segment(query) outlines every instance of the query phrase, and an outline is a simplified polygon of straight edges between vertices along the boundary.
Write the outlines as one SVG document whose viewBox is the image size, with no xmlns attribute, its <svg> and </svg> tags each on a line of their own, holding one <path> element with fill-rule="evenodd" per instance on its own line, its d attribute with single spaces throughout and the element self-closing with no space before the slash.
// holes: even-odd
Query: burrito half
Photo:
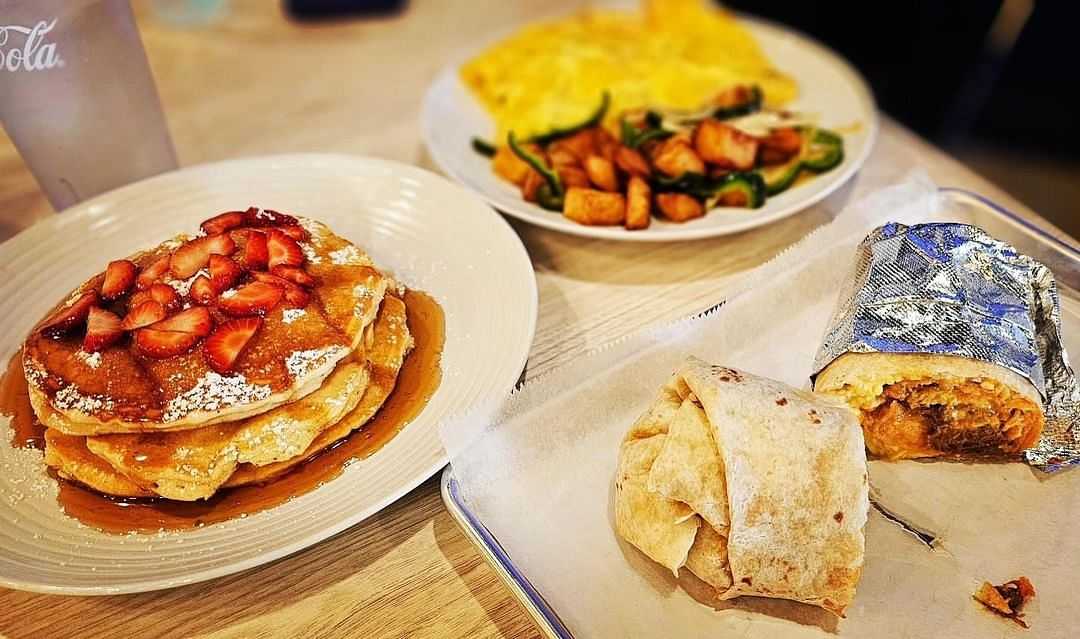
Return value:
<svg viewBox="0 0 1080 639">
<path fill-rule="evenodd" d="M 1002 366 L 959 356 L 916 353 L 871 353 L 845 353 L 827 366 L 815 379 L 815 391 L 834 394 L 845 400 L 859 413 L 867 447 L 873 455 L 887 459 L 919 458 L 946 455 L 1014 455 L 1034 445 L 1041 435 L 1044 419 L 1039 393 L 1029 380 Z"/>
<path fill-rule="evenodd" d="M 840 616 L 853 598 L 863 562 L 865 525 L 869 503 L 863 436 L 854 413 L 841 403 L 788 387 L 781 383 L 690 358 L 662 389 L 656 401 L 633 426 L 621 446 L 615 495 L 616 532 L 651 558 L 674 571 L 684 567 L 715 588 L 722 599 L 750 595 L 789 599 L 820 606 Z"/>
</svg>

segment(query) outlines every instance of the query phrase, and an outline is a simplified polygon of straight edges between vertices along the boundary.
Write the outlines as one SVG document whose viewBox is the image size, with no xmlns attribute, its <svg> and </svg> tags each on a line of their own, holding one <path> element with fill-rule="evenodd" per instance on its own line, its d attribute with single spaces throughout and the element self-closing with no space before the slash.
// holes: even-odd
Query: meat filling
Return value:
<svg viewBox="0 0 1080 639">
<path fill-rule="evenodd" d="M 1030 400 L 993 380 L 973 378 L 969 379 L 902 380 L 884 387 L 878 404 L 872 409 L 863 411 L 862 420 L 868 450 L 877 456 L 893 459 L 935 456 L 946 454 L 973 454 L 1016 453 L 1034 444 L 1032 435 L 1041 431 L 1041 412 Z"/>
</svg>

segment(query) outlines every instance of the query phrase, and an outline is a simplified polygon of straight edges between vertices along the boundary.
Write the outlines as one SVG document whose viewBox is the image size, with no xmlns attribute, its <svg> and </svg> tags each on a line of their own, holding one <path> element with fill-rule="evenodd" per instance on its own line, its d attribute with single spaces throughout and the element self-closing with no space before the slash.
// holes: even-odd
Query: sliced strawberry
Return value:
<svg viewBox="0 0 1080 639">
<path fill-rule="evenodd" d="M 130 296 L 127 302 L 127 306 L 128 312 L 145 302 L 150 301 L 154 299 L 151 295 L 149 291 L 137 291 Z"/>
<path fill-rule="evenodd" d="M 226 233 L 208 236 L 199 240 L 205 244 L 210 255 L 231 255 L 236 249 L 236 245 L 230 235 Z"/>
<path fill-rule="evenodd" d="M 251 231 L 248 234 L 242 258 L 242 265 L 250 270 L 266 270 L 269 258 L 267 239 L 266 235 L 260 232 Z"/>
<path fill-rule="evenodd" d="M 269 259 L 268 264 L 271 270 L 278 265 L 298 266 L 304 263 L 304 255 L 298 243 L 293 239 L 278 229 L 270 229 L 267 233 L 267 244 L 269 252 Z"/>
<path fill-rule="evenodd" d="M 192 283 L 189 290 L 189 295 L 192 300 L 199 304 L 206 305 L 210 305 L 216 300 L 218 293 L 210 279 L 204 275 L 199 275 Z"/>
<path fill-rule="evenodd" d="M 291 225 L 298 225 L 298 220 L 294 217 L 290 215 L 267 209 L 261 211 L 254 207 L 250 207 L 245 213 L 245 224 L 254 227 L 265 227 Z"/>
<path fill-rule="evenodd" d="M 87 318 L 92 307 L 96 306 L 101 301 L 97 292 L 91 291 L 83 294 L 70 305 L 59 310 L 50 317 L 42 326 L 40 330 L 44 333 L 51 334 L 57 334 L 62 333 L 82 324 Z"/>
<path fill-rule="evenodd" d="M 214 290 L 219 293 L 233 286 L 240 278 L 243 274 L 243 268 L 230 258 L 222 255 L 212 255 L 209 260 L 209 264 L 210 282 L 213 286 Z"/>
<path fill-rule="evenodd" d="M 317 282 L 315 278 L 299 267 L 283 265 L 276 265 L 270 271 L 275 275 L 301 286 L 310 287 L 314 287 Z"/>
<path fill-rule="evenodd" d="M 180 247 L 172 254 L 169 266 L 173 275 L 181 279 L 187 279 L 206 266 L 211 254 L 226 255 L 232 254 L 236 247 L 229 234 L 222 234 L 195 239 L 186 243 Z"/>
<path fill-rule="evenodd" d="M 179 308 L 181 304 L 180 296 L 172 286 L 162 283 L 155 283 L 149 288 L 148 292 L 151 298 L 159 303 L 168 310 L 174 310 Z"/>
<path fill-rule="evenodd" d="M 182 332 L 156 330 L 149 328 L 143 328 L 134 332 L 134 342 L 137 349 L 144 355 L 159 359 L 165 359 L 186 352 L 196 344 L 200 339 L 198 335 Z"/>
<path fill-rule="evenodd" d="M 297 224 L 292 225 L 284 225 L 277 227 L 280 231 L 298 242 L 306 241 L 310 236 L 306 229 Z"/>
<path fill-rule="evenodd" d="M 109 262 L 101 288 L 101 297 L 105 300 L 114 300 L 128 291 L 135 282 L 137 269 L 136 265 L 128 259 Z"/>
<path fill-rule="evenodd" d="M 138 290 L 142 290 L 146 289 L 163 277 L 170 267 L 170 256 L 164 256 L 152 263 L 141 271 L 136 280 L 136 286 Z"/>
<path fill-rule="evenodd" d="M 210 254 L 209 247 L 203 241 L 204 237 L 186 243 L 181 246 L 172 254 L 169 265 L 171 273 L 177 278 L 186 279 L 196 273 L 206 265 Z"/>
<path fill-rule="evenodd" d="M 231 296 L 221 296 L 218 301 L 219 308 L 226 313 L 233 316 L 240 316 L 263 315 L 278 304 L 284 293 L 284 288 L 266 282 L 256 281 L 237 289 Z"/>
<path fill-rule="evenodd" d="M 120 328 L 125 331 L 129 331 L 145 327 L 165 319 L 167 313 L 164 305 L 153 299 L 149 299 L 132 307 L 121 323 Z"/>
<path fill-rule="evenodd" d="M 263 272 L 253 272 L 252 276 L 255 280 L 280 287 L 284 290 L 283 297 L 286 304 L 289 308 L 305 308 L 310 300 L 310 295 L 306 290 L 294 283 L 279 276 Z"/>
<path fill-rule="evenodd" d="M 124 335 L 124 331 L 121 327 L 121 319 L 112 312 L 96 307 L 90 307 L 87 322 L 87 329 L 83 342 L 83 350 L 89 353 L 99 351 L 119 340 Z"/>
<path fill-rule="evenodd" d="M 223 374 L 230 371 L 246 345 L 262 325 L 262 318 L 249 317 L 227 321 L 220 325 L 208 339 L 203 343 L 203 352 L 205 360 L 212 369 Z"/>
<path fill-rule="evenodd" d="M 149 328 L 156 331 L 189 333 L 203 338 L 212 331 L 214 323 L 209 310 L 201 306 L 195 306 L 169 317 L 150 326 Z"/>
<path fill-rule="evenodd" d="M 201 223 L 200 227 L 207 236 L 219 234 L 240 226 L 245 222 L 245 211 L 227 211 L 206 220 Z"/>
</svg>

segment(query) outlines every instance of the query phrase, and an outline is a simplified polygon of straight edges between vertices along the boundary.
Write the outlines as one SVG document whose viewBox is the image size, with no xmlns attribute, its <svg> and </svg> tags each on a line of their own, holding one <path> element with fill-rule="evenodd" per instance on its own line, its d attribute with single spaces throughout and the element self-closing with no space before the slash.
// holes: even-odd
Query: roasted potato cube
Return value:
<svg viewBox="0 0 1080 639">
<path fill-rule="evenodd" d="M 614 164 L 605 158 L 598 155 L 592 155 L 587 158 L 585 162 L 585 170 L 591 183 L 601 190 L 614 192 L 618 190 L 619 185 Z"/>
<path fill-rule="evenodd" d="M 563 167 L 576 167 L 580 168 L 582 164 L 579 158 L 572 152 L 565 148 L 554 148 L 548 151 L 548 159 L 551 166 L 557 169 Z"/>
<path fill-rule="evenodd" d="M 610 162 L 614 163 L 616 154 L 620 144 L 616 137 L 609 132 L 606 128 L 598 127 L 595 134 L 595 141 L 597 150 L 597 154 Z"/>
<path fill-rule="evenodd" d="M 615 160 L 615 164 L 624 172 L 630 175 L 636 175 L 648 178 L 651 174 L 651 169 L 649 164 L 643 156 L 635 150 L 625 146 L 621 145 L 616 149 Z"/>
<path fill-rule="evenodd" d="M 666 142 L 657 152 L 653 162 L 654 166 L 663 173 L 671 177 L 677 177 L 687 173 L 705 174 L 705 164 L 691 146 L 684 141 L 672 139 Z"/>
<path fill-rule="evenodd" d="M 627 194 L 625 228 L 629 230 L 645 229 L 649 226 L 651 219 L 651 190 L 645 179 L 635 175 L 630 177 L 627 189 Z"/>
<path fill-rule="evenodd" d="M 522 198 L 529 202 L 536 202 L 537 198 L 537 191 L 545 181 L 541 175 L 530 167 L 521 186 Z"/>
<path fill-rule="evenodd" d="M 492 160 L 492 167 L 494 172 L 504 179 L 518 186 L 522 186 L 531 168 L 507 146 L 499 146 Z M 527 144 L 522 147 L 533 153 L 542 157 L 543 153 L 539 146 L 534 144 Z"/>
<path fill-rule="evenodd" d="M 626 215 L 626 204 L 624 196 L 619 193 L 613 193 L 586 188 L 572 187 L 567 190 L 564 202 L 564 215 L 568 218 L 583 225 L 619 225 L 623 223 Z"/>
<path fill-rule="evenodd" d="M 579 161 L 583 161 L 588 156 L 596 153 L 595 128 L 589 128 L 580 131 L 570 136 L 554 141 L 548 148 L 549 152 L 557 150 L 565 150 L 571 152 L 577 157 Z"/>
<path fill-rule="evenodd" d="M 657 206 L 665 217 L 674 222 L 683 222 L 704 216 L 704 208 L 701 202 L 689 195 L 681 193 L 661 193 L 656 196 Z"/>
<path fill-rule="evenodd" d="M 589 177 L 585 170 L 577 166 L 564 166 L 562 167 L 557 167 L 556 171 L 560 178 L 565 188 L 576 187 L 590 188 L 591 185 Z"/>
<path fill-rule="evenodd" d="M 768 165 L 781 164 L 786 162 L 801 151 L 803 140 L 802 135 L 792 127 L 783 127 L 771 131 L 769 135 L 760 140 L 758 152 L 758 160 L 763 164 Z"/>
<path fill-rule="evenodd" d="M 753 168 L 757 154 L 758 140 L 753 137 L 717 120 L 709 118 L 699 123 L 694 132 L 693 140 L 695 149 L 704 161 L 726 168 L 737 170 L 748 170 Z"/>
</svg>

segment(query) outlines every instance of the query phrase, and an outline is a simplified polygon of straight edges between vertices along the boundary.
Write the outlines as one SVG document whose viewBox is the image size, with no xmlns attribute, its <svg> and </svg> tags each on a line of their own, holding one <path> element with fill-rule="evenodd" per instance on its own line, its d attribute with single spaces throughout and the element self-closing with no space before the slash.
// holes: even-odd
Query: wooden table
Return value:
<svg viewBox="0 0 1080 639">
<path fill-rule="evenodd" d="M 300 26 L 284 19 L 276 2 L 234 0 L 229 18 L 212 26 L 185 30 L 156 23 L 147 3 L 136 3 L 143 34 L 182 165 L 247 155 L 301 151 L 335 151 L 379 156 L 432 167 L 419 138 L 418 115 L 423 91 L 448 57 L 478 34 L 501 29 L 574 3 L 416 0 L 405 14 L 391 18 Z M 230 577 L 163 592 L 96 598 L 52 597 L 0 589 L 0 635 L 14 638 L 211 636 L 216 637 L 536 637 L 537 630 L 458 529 L 442 505 L 435 477 L 400 501 L 358 526 L 289 558 Z M 760 230 L 728 238 L 675 244 L 634 245 L 580 239 L 514 223 L 534 262 L 540 290 L 539 321 L 528 367 L 529 378 L 563 364 L 588 349 L 648 325 L 686 315 L 719 301 L 732 278 L 768 259 L 835 214 L 850 198 L 899 178 L 914 167 L 923 167 L 939 184 L 961 186 L 981 192 L 1044 226 L 1048 224 L 1010 196 L 886 118 L 871 160 L 851 184 L 810 211 Z M 0 136 L 0 241 L 52 212 L 8 139 Z"/>
</svg>

